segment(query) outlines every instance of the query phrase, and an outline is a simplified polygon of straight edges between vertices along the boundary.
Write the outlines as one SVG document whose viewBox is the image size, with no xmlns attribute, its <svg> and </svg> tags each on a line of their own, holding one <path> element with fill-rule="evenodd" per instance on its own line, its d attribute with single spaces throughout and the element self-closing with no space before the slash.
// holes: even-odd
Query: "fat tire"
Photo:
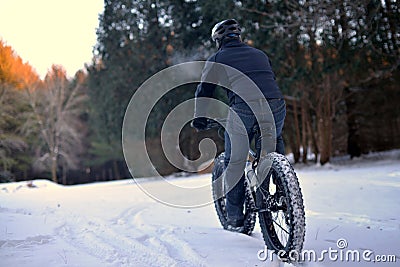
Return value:
<svg viewBox="0 0 400 267">
<path fill-rule="evenodd" d="M 216 183 L 217 178 L 220 177 L 224 170 L 224 151 L 214 161 L 214 165 L 212 173 L 212 191 L 214 202 L 215 207 L 219 220 L 221 224 L 224 229 L 228 230 L 227 215 L 225 197 L 223 193 L 223 185 L 220 183 Z M 245 206 L 244 227 L 243 234 L 251 235 L 255 225 L 256 221 L 256 216 L 254 200 L 250 187 L 246 178 L 245 181 Z M 218 181 L 222 182 L 222 178 Z"/>
<path fill-rule="evenodd" d="M 271 218 L 271 211 L 259 212 L 259 222 L 264 240 L 267 248 L 275 252 L 284 260 L 292 262 L 298 260 L 290 257 L 294 250 L 297 256 L 302 252 L 305 235 L 305 216 L 302 192 L 299 183 L 297 176 L 292 166 L 285 156 L 284 156 L 275 152 L 268 154 L 259 164 L 258 168 L 266 173 L 265 170 L 269 170 L 267 178 L 261 186 L 269 185 L 269 180 L 272 173 L 275 177 L 285 193 L 285 203 L 288 203 L 287 208 L 287 212 L 290 219 L 289 222 L 289 237 L 286 244 L 283 246 L 276 234 L 274 224 Z M 256 193 L 257 203 L 258 208 L 261 196 L 258 188 Z"/>
</svg>

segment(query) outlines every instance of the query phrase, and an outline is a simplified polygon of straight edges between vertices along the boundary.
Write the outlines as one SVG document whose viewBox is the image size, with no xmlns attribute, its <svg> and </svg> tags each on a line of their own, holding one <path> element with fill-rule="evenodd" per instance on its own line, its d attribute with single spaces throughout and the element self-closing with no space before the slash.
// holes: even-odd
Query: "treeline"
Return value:
<svg viewBox="0 0 400 267">
<path fill-rule="evenodd" d="M 85 124 L 85 115 L 87 115 L 87 95 L 84 86 L 87 76 L 82 72 L 78 72 L 72 81 L 67 78 L 65 70 L 60 66 L 53 66 L 42 81 L 29 64 L 23 62 L 21 58 L 8 46 L 4 42 L 0 41 L 0 156 L 1 163 L 0 172 L 1 181 L 7 181 L 29 179 L 37 175 L 43 175 L 57 182 L 67 183 L 67 171 L 81 167 L 80 158 L 84 152 L 84 139 L 88 130 Z"/>
<path fill-rule="evenodd" d="M 68 80 L 62 67 L 54 66 L 42 82 L 29 66 L 13 53 L 11 48 L 1 44 L 0 85 L 0 139 L 1 179 L 27 179 L 45 176 L 66 184 L 113 179 L 130 176 L 122 156 L 121 138 L 122 120 L 130 98 L 143 81 L 164 68 L 185 61 L 206 59 L 216 49 L 210 38 L 210 29 L 218 21 L 228 18 L 235 18 L 243 25 L 243 41 L 263 50 L 270 56 L 280 86 L 286 97 L 288 112 L 284 134 L 288 151 L 293 153 L 296 162 L 306 162 L 310 158 L 323 164 L 329 161 L 332 156 L 347 154 L 357 157 L 363 153 L 400 147 L 400 71 L 400 11 L 396 0 L 276 1 L 237 1 L 233 0 L 211 1 L 194 1 L 172 0 L 161 1 L 125 0 L 104 0 L 104 12 L 100 17 L 92 64 L 84 71 L 78 72 L 72 80 Z M 196 84 L 190 84 L 177 88 L 162 98 L 153 109 L 147 124 L 148 139 L 146 144 L 155 167 L 163 174 L 179 171 L 168 163 L 161 150 L 159 133 L 163 122 L 169 111 L 179 103 L 193 97 Z M 180 139 L 182 153 L 192 159 L 199 156 L 198 143 L 202 136 L 185 126 Z"/>
</svg>

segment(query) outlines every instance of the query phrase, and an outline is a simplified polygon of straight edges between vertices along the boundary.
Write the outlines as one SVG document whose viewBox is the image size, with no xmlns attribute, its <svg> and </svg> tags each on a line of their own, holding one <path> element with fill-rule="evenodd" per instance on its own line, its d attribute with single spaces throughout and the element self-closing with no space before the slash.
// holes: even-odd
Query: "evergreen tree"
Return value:
<svg viewBox="0 0 400 267">
<path fill-rule="evenodd" d="M 100 18 L 100 25 L 98 31 L 98 43 L 95 49 L 96 58 L 93 66 L 89 68 L 89 92 L 91 107 L 92 150 L 95 158 L 93 164 L 100 164 L 110 161 L 114 161 L 114 175 L 116 179 L 120 176 L 117 162 L 123 162 L 121 143 L 122 120 L 130 98 L 143 81 L 163 68 L 167 66 L 165 37 L 168 31 L 162 24 L 164 16 L 166 5 L 156 1 L 124 1 L 105 1 L 104 13 Z"/>
<path fill-rule="evenodd" d="M 30 166 L 30 159 L 31 155 L 28 149 L 28 141 L 21 133 L 21 128 L 24 122 L 23 114 L 28 108 L 28 103 L 23 96 L 23 89 L 34 85 L 39 79 L 37 75 L 29 64 L 23 62 L 21 58 L 14 52 L 12 48 L 0 40 L 0 163 L 0 181 L 8 181 L 14 179 L 23 179 Z"/>
</svg>

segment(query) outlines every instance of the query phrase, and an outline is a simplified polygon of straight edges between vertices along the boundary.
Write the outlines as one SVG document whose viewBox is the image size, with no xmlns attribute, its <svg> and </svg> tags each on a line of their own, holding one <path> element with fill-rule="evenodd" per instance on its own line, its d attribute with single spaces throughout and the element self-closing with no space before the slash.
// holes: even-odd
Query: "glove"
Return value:
<svg viewBox="0 0 400 267">
<path fill-rule="evenodd" d="M 191 123 L 191 127 L 195 128 L 198 131 L 206 130 L 208 125 L 208 121 L 207 118 L 203 117 L 199 117 L 194 119 L 193 119 Z"/>
</svg>

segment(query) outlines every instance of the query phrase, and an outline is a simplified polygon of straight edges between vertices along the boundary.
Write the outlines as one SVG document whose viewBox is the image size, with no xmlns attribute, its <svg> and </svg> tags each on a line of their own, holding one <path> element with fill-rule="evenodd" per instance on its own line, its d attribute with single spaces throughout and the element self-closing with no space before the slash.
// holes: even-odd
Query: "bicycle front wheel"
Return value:
<svg viewBox="0 0 400 267">
<path fill-rule="evenodd" d="M 265 159 L 260 162 L 258 169 L 265 172 L 269 169 L 268 174 L 256 191 L 256 201 L 259 212 L 259 221 L 265 243 L 267 247 L 275 252 L 282 259 L 290 261 L 295 261 L 302 251 L 305 234 L 305 217 L 303 199 L 298 179 L 293 168 L 285 156 L 274 152 L 267 155 Z"/>
</svg>

